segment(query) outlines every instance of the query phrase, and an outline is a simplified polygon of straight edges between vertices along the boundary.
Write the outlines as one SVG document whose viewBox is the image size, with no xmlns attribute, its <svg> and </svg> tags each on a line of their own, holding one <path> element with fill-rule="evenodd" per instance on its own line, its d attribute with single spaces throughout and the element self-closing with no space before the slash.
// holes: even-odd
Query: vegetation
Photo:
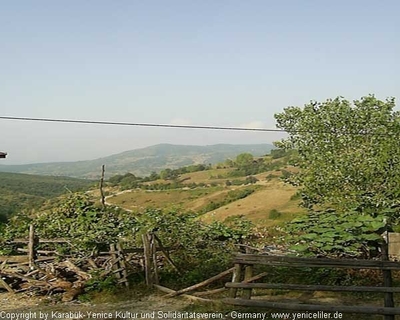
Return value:
<svg viewBox="0 0 400 320">
<path fill-rule="evenodd" d="M 228 158 L 235 158 L 239 153 L 250 152 L 256 156 L 260 156 L 269 152 L 273 146 L 269 144 L 256 144 L 234 145 L 224 144 L 205 146 L 175 145 L 168 144 L 160 144 L 140 149 L 132 150 L 98 159 L 85 161 L 53 163 L 18 165 L 4 165 L 0 164 L 0 171 L 60 176 L 66 176 L 93 179 L 99 179 L 102 165 L 106 165 L 106 177 L 130 172 L 138 176 L 145 176 L 150 175 L 153 171 L 158 172 L 167 168 L 174 169 L 200 164 L 208 165 L 209 163 L 214 164 L 223 161 Z"/>
<path fill-rule="evenodd" d="M 73 194 L 62 200 L 52 209 L 32 217 L 22 213 L 10 220 L 1 236 L 3 254 L 12 252 L 13 248 L 7 241 L 16 237 L 26 237 L 29 224 L 34 224 L 37 236 L 50 239 L 62 237 L 68 239 L 70 245 L 67 253 L 72 253 L 76 255 L 85 255 L 100 249 L 109 244 L 120 240 L 132 245 L 141 246 L 141 235 L 148 232 L 155 232 L 162 242 L 164 246 L 174 248 L 170 256 L 181 271 L 181 275 L 173 268 L 165 267 L 160 274 L 165 283 L 170 281 L 177 285 L 181 283 L 195 283 L 204 279 L 204 276 L 222 271 L 230 265 L 232 256 L 235 251 L 234 244 L 241 242 L 252 232 L 252 225 L 242 217 L 238 219 L 232 219 L 226 224 L 219 222 L 206 224 L 196 219 L 196 215 L 172 210 L 145 209 L 134 217 L 128 212 L 112 207 L 100 208 L 84 194 Z M 95 283 L 90 284 L 97 290 L 99 285 L 113 284 L 112 279 L 106 278 L 103 282 L 96 278 Z"/>
<path fill-rule="evenodd" d="M 366 240 L 378 240 L 377 236 L 368 234 L 372 231 L 381 231 L 381 225 L 396 225 L 400 215 L 398 208 L 400 188 L 400 146 L 397 139 L 400 134 L 400 113 L 394 111 L 395 103 L 394 98 L 383 101 L 377 99 L 373 96 L 367 96 L 351 103 L 341 97 L 321 103 L 312 101 L 303 108 L 295 107 L 286 108 L 282 113 L 275 115 L 278 127 L 290 133 L 288 138 L 275 144 L 285 150 L 295 149 L 297 153 L 297 164 L 300 168 L 299 174 L 286 177 L 293 184 L 300 187 L 302 205 L 312 212 L 319 208 L 333 207 L 337 219 L 346 222 L 346 227 L 338 231 L 337 224 L 328 222 L 333 216 L 332 211 L 323 211 L 317 218 L 328 223 L 322 228 L 324 232 L 311 233 L 315 228 L 314 214 L 302 222 L 307 224 L 297 229 L 310 233 L 308 237 L 319 237 L 320 249 L 326 252 L 336 251 L 347 252 L 347 248 L 353 253 L 354 241 L 361 241 L 359 245 L 364 245 Z"/>
<path fill-rule="evenodd" d="M 209 165 L 188 163 L 180 168 L 163 168 L 142 178 L 136 172 L 113 175 L 107 182 L 108 192 L 118 193 L 107 198 L 107 202 L 118 206 L 107 205 L 104 209 L 86 194 L 73 194 L 54 201 L 51 206 L 43 207 L 35 213 L 18 210 L 6 225 L 0 226 L 0 240 L 2 253 L 13 253 L 14 247 L 7 241 L 15 237 L 27 237 L 28 224 L 34 224 L 39 237 L 52 238 L 65 237 L 71 246 L 55 248 L 60 252 L 84 255 L 103 249 L 117 240 L 125 242 L 125 246 L 141 246 L 141 235 L 148 232 L 155 233 L 165 246 L 171 248 L 171 258 L 180 272 L 167 263 L 160 272 L 161 284 L 174 288 L 191 285 L 231 267 L 231 256 L 237 252 L 237 244 L 266 245 L 279 239 L 303 255 L 344 256 L 371 258 L 377 255 L 382 231 L 397 224 L 399 213 L 398 194 L 400 147 L 395 146 L 395 136 L 400 133 L 400 120 L 397 113 L 393 111 L 394 101 L 381 102 L 370 95 L 352 104 L 341 98 L 321 103 L 311 103 L 303 109 L 292 107 L 277 115 L 278 126 L 290 132 L 288 138 L 276 144 L 280 148 L 261 158 L 245 152 L 213 168 Z M 3 179 L 0 189 L 5 195 L 0 201 L 6 200 L 16 192 L 24 192 L 17 197 L 28 202 L 30 206 L 40 206 L 48 197 L 57 196 L 66 190 L 60 181 L 52 194 L 44 185 L 31 185 L 15 180 L 13 190 L 11 182 Z M 312 274 L 313 282 L 320 283 L 321 279 L 329 283 L 353 283 L 354 276 L 342 272 L 321 270 Z M 88 284 L 87 290 L 102 291 L 115 287 L 115 278 L 97 273 Z M 279 279 L 310 277 L 309 272 L 290 274 L 288 269 L 277 269 L 274 279 Z M 298 215 L 303 210 L 296 207 L 300 200 L 309 213 Z M 129 280 L 140 283 L 144 276 L 139 274 Z M 270 228 L 256 230 L 250 221 Z M 290 164 L 297 166 L 300 170 L 294 170 Z M 132 191 L 119 194 L 122 189 Z M 280 225 L 275 231 L 271 225 Z M 68 183 L 67 189 L 74 188 Z M 282 183 L 288 181 L 292 186 Z M 133 210 L 129 212 L 121 208 Z M 260 243 L 249 241 L 265 241 Z"/>
<path fill-rule="evenodd" d="M 70 194 L 66 199 L 61 199 L 50 209 L 34 215 L 23 213 L 18 214 L 11 218 L 4 231 L 3 240 L 12 239 L 16 237 L 26 237 L 29 224 L 33 224 L 39 237 L 52 239 L 55 238 L 65 238 L 69 240 L 75 253 L 84 254 L 96 248 L 97 244 L 109 244 L 114 242 L 118 237 L 122 237 L 135 232 L 137 223 L 127 211 L 111 207 L 104 210 L 89 199 L 88 194 Z"/>
<path fill-rule="evenodd" d="M 382 238 L 379 234 L 384 230 L 385 224 L 383 221 L 371 215 L 358 212 L 348 212 L 341 214 L 332 210 L 318 212 L 313 212 L 305 216 L 294 219 L 287 229 L 291 234 L 293 231 L 293 239 L 287 238 L 286 240 L 292 240 L 295 245 L 291 248 L 306 254 L 315 254 L 327 256 L 347 256 L 369 258 L 376 256 L 379 252 L 378 247 Z"/>
<path fill-rule="evenodd" d="M 206 206 L 198 210 L 198 214 L 203 214 L 207 212 L 212 211 L 223 206 L 233 202 L 237 200 L 246 198 L 248 196 L 254 192 L 257 188 L 257 186 L 252 187 L 242 188 L 238 189 L 229 191 L 224 199 L 219 201 L 213 202 L 215 201 L 210 201 Z"/>
<path fill-rule="evenodd" d="M 93 181 L 63 177 L 38 176 L 32 175 L 0 172 L 0 221 L 6 222 L 5 221 L 14 214 L 22 210 L 37 208 L 47 200 L 69 192 L 73 192 L 86 189 L 93 184 Z"/>
</svg>

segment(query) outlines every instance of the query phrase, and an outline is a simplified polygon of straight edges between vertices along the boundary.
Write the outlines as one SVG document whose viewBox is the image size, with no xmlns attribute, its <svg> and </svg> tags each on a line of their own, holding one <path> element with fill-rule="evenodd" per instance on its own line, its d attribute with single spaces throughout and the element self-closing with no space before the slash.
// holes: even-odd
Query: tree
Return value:
<svg viewBox="0 0 400 320">
<path fill-rule="evenodd" d="M 243 154 L 239 154 L 236 158 L 236 162 L 235 160 L 237 166 L 241 168 L 244 167 L 251 165 L 254 159 L 253 155 L 249 153 L 241 153 Z"/>
<path fill-rule="evenodd" d="M 179 176 L 179 175 L 176 170 L 172 170 L 168 168 L 163 170 L 160 173 L 160 178 L 166 180 L 174 180 L 178 178 Z"/>
<path fill-rule="evenodd" d="M 394 110 L 395 104 L 394 97 L 382 102 L 372 95 L 356 100 L 353 104 L 341 97 L 323 102 L 311 102 L 302 109 L 298 107 L 286 107 L 283 112 L 275 115 L 277 126 L 288 132 L 288 138 L 276 143 L 277 147 L 287 150 L 294 149 L 298 151 L 297 165 L 301 168 L 300 173 L 291 182 L 300 186 L 303 199 L 303 205 L 310 209 L 323 205 L 330 206 L 342 212 L 356 208 L 363 212 L 367 211 L 375 216 L 383 214 L 398 204 L 400 192 L 400 114 Z"/>
</svg>

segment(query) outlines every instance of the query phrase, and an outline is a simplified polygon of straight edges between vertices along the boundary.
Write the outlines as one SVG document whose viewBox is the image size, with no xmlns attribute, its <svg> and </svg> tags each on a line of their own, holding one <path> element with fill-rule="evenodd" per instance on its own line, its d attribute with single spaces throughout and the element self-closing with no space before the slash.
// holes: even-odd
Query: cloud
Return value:
<svg viewBox="0 0 400 320">
<path fill-rule="evenodd" d="M 177 125 L 190 125 L 193 123 L 190 120 L 181 118 L 175 118 L 170 121 L 170 124 Z"/>
</svg>

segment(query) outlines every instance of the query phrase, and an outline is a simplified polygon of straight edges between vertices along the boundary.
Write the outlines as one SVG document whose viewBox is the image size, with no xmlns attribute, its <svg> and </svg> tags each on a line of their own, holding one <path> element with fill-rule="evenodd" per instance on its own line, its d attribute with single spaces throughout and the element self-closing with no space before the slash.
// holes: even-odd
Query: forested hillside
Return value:
<svg viewBox="0 0 400 320">
<path fill-rule="evenodd" d="M 42 204 L 48 199 L 58 196 L 69 191 L 73 192 L 87 189 L 94 182 L 90 180 L 85 180 L 66 177 L 55 177 L 13 173 L 8 173 L 0 172 L 0 221 L 21 210 L 28 210 L 36 207 Z"/>
</svg>

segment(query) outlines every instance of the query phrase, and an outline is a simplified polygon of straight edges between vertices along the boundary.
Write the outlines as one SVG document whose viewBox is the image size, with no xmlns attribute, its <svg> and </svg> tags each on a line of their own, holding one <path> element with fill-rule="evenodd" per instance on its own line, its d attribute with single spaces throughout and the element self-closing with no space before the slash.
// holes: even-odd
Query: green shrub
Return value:
<svg viewBox="0 0 400 320">
<path fill-rule="evenodd" d="M 269 215 L 269 219 L 274 220 L 280 218 L 282 214 L 277 210 L 276 209 L 272 209 L 271 211 L 270 209 Z"/>
</svg>

